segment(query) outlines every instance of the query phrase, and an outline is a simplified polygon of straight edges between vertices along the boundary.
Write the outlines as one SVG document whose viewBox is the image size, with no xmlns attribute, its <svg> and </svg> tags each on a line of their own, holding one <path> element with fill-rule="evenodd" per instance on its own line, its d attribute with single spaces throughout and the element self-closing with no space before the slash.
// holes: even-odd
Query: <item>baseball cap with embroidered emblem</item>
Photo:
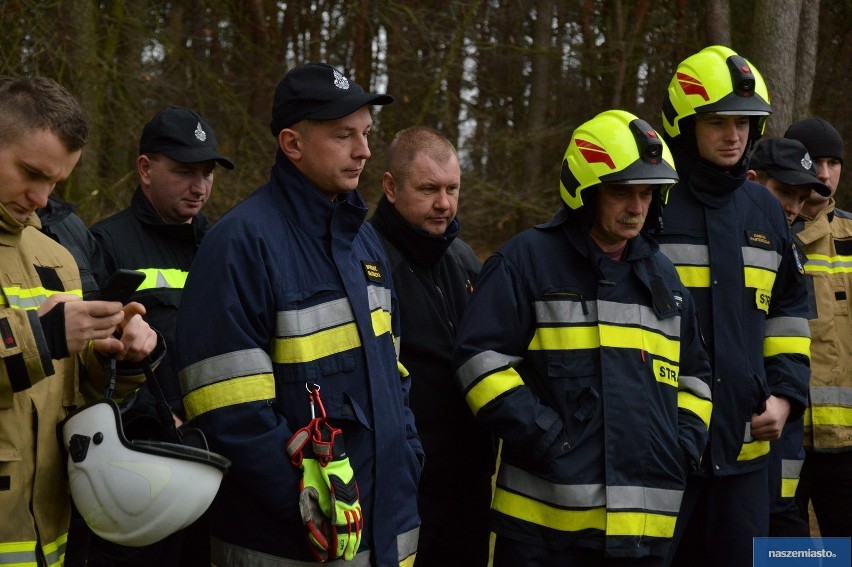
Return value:
<svg viewBox="0 0 852 567">
<path fill-rule="evenodd" d="M 214 160 L 227 169 L 234 169 L 234 164 L 216 151 L 217 142 L 213 128 L 197 113 L 190 109 L 178 107 L 168 107 L 160 111 L 144 126 L 140 141 L 139 154 L 160 153 L 180 163 L 196 163 L 210 160 Z"/>
<path fill-rule="evenodd" d="M 322 63 L 309 63 L 290 70 L 280 82 L 275 92 L 270 126 L 273 136 L 277 136 L 282 129 L 287 128 L 304 119 L 317 120 L 333 120 L 345 117 L 366 105 L 385 105 L 394 101 L 390 95 L 366 92 L 361 86 L 346 77 L 332 66 Z"/>
<path fill-rule="evenodd" d="M 749 159 L 749 169 L 760 171 L 766 171 L 771 177 L 784 184 L 794 186 L 810 185 L 818 194 L 824 197 L 830 196 L 830 189 L 818 179 L 814 166 L 808 151 L 802 143 L 794 139 L 778 137 L 771 137 L 760 140 L 754 149 Z"/>
</svg>

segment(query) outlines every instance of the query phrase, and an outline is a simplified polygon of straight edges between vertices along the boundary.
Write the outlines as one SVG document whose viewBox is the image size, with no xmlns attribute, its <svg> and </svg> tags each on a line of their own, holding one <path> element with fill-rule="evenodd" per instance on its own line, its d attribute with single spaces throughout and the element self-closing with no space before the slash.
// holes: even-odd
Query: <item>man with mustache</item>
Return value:
<svg viewBox="0 0 852 567">
<path fill-rule="evenodd" d="M 494 567 L 582 565 L 588 567 L 620 565 L 639 567 L 664 566 L 688 474 L 696 469 L 706 440 L 711 411 L 710 366 L 702 345 L 693 302 L 673 266 L 643 229 L 657 225 L 669 189 L 678 180 L 668 149 L 648 123 L 624 111 L 612 110 L 599 115 L 575 129 L 563 160 L 559 188 L 564 205 L 549 223 L 539 225 L 509 240 L 485 263 L 459 329 L 454 357 L 456 378 L 478 423 L 503 440 L 490 526 L 496 534 Z"/>
</svg>

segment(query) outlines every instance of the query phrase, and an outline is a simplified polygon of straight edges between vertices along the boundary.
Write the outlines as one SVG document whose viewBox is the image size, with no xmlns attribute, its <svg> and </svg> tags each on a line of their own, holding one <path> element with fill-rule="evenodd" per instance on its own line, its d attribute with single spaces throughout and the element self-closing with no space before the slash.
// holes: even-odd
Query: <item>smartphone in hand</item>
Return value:
<svg viewBox="0 0 852 567">
<path fill-rule="evenodd" d="M 124 304 L 128 303 L 131 297 L 144 280 L 146 276 L 143 272 L 126 269 L 119 269 L 112 274 L 106 283 L 101 289 L 97 299 L 104 301 L 118 301 Z"/>
</svg>

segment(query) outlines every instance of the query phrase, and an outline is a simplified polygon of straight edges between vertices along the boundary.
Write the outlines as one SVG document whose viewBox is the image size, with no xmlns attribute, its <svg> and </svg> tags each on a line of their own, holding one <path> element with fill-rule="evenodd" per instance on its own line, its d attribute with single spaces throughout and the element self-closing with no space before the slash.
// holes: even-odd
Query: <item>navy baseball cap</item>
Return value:
<svg viewBox="0 0 852 567">
<path fill-rule="evenodd" d="M 335 68 L 323 63 L 309 63 L 289 70 L 277 87 L 274 97 L 270 127 L 273 135 L 277 137 L 281 130 L 305 119 L 322 121 L 338 119 L 349 115 L 365 105 L 385 105 L 394 101 L 390 95 L 365 92 L 363 88 L 353 81 L 348 79 Z"/>
<path fill-rule="evenodd" d="M 183 163 L 196 163 L 210 160 L 214 160 L 227 169 L 234 169 L 234 164 L 216 151 L 217 143 L 213 129 L 199 114 L 190 109 L 178 107 L 169 107 L 160 111 L 144 126 L 140 141 L 139 154 L 160 153 L 175 161 Z"/>
<path fill-rule="evenodd" d="M 818 179 L 815 168 L 806 148 L 800 141 L 794 139 L 779 137 L 762 138 L 754 148 L 749 160 L 749 169 L 766 171 L 771 177 L 784 184 L 794 186 L 808 185 L 819 194 L 825 198 L 831 195 L 830 189 Z"/>
</svg>

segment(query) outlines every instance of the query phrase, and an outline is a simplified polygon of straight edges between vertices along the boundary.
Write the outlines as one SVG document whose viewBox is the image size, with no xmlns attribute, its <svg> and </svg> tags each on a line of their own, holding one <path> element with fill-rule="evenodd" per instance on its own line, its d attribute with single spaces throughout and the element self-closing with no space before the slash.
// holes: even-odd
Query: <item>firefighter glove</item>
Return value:
<svg viewBox="0 0 852 567">
<path fill-rule="evenodd" d="M 363 526 L 363 519 L 358 488 L 350 462 L 344 447 L 342 435 L 338 429 L 334 436 L 332 458 L 326 463 L 320 461 L 320 471 L 330 494 L 330 523 L 329 527 L 330 539 L 328 548 L 330 559 L 341 558 L 346 561 L 351 561 L 355 556 L 360 545 Z"/>
<path fill-rule="evenodd" d="M 331 496 L 324 477 L 320 471 L 321 467 L 318 461 L 312 458 L 303 458 L 301 466 L 304 474 L 300 483 L 299 506 L 302 522 L 304 526 L 311 551 L 317 561 L 326 561 L 329 557 L 331 538 L 331 522 L 330 518 Z"/>
</svg>

